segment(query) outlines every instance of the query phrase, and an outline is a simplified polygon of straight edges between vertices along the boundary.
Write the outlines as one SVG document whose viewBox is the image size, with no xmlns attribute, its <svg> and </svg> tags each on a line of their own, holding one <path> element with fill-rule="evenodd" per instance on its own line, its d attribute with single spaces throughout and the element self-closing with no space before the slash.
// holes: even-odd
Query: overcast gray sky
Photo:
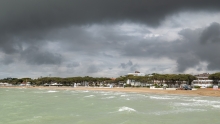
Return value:
<svg viewBox="0 0 220 124">
<path fill-rule="evenodd" d="M 168 0 L 164 1 L 158 0 L 141 0 L 137 1 L 133 0 L 0 0 L 0 45 L 0 78 L 13 77 L 19 78 L 26 77 L 37 78 L 41 76 L 53 76 L 66 77 L 83 76 L 106 77 L 117 77 L 131 72 L 138 71 L 148 74 L 153 73 L 186 73 L 195 74 L 207 72 L 212 73 L 220 71 L 220 55 L 220 0 Z"/>
</svg>

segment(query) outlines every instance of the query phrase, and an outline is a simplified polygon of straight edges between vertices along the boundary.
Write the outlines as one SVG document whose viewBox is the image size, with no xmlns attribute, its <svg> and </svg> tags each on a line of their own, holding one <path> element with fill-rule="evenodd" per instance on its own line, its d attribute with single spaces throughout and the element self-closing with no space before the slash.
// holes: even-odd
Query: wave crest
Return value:
<svg viewBox="0 0 220 124">
<path fill-rule="evenodd" d="M 136 112 L 136 110 L 135 109 L 124 106 L 120 108 L 119 109 L 118 111 L 120 112 L 125 111 L 132 112 Z"/>
</svg>

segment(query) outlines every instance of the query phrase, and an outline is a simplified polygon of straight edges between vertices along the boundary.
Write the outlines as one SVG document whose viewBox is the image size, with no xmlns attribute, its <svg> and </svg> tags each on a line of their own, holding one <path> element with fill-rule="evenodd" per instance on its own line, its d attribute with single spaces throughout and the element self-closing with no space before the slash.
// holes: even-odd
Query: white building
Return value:
<svg viewBox="0 0 220 124">
<path fill-rule="evenodd" d="M 131 85 L 134 86 L 141 86 L 142 85 L 141 82 L 138 82 L 134 80 L 129 79 L 128 78 L 126 83 Z M 145 73 L 140 73 L 139 71 L 135 71 L 135 73 L 129 73 L 126 75 L 140 76 L 145 76 Z"/>
<path fill-rule="evenodd" d="M 191 85 L 198 86 L 205 88 L 213 86 L 213 80 L 208 79 L 208 78 L 210 74 L 208 73 L 205 73 L 201 74 L 195 75 L 197 79 L 198 80 L 193 80 L 192 83 L 193 84 Z"/>
</svg>

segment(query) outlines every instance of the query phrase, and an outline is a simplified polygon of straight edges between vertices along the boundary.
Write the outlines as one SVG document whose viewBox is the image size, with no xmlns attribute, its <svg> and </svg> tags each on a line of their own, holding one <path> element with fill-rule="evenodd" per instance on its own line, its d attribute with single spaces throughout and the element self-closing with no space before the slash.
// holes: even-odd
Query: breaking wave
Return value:
<svg viewBox="0 0 220 124">
<path fill-rule="evenodd" d="M 46 92 L 50 93 L 59 92 L 57 91 L 53 91 L 51 90 Z"/>
<path fill-rule="evenodd" d="M 135 109 L 124 106 L 118 109 L 120 110 L 117 111 L 121 112 L 125 111 L 130 112 L 136 112 L 136 110 Z"/>
</svg>

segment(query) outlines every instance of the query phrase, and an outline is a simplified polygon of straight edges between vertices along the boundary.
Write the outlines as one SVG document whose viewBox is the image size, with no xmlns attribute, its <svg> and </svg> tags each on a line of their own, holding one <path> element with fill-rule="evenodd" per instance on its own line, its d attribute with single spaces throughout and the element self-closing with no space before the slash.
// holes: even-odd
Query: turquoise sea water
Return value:
<svg viewBox="0 0 220 124">
<path fill-rule="evenodd" d="M 135 93 L 114 92 L 98 91 L 88 91 L 66 90 L 56 90 L 34 89 L 16 89 L 0 88 L 0 124 L 162 124 L 213 124 L 220 124 L 220 97 L 187 96 L 181 95 L 163 95 L 157 94 Z"/>
</svg>

